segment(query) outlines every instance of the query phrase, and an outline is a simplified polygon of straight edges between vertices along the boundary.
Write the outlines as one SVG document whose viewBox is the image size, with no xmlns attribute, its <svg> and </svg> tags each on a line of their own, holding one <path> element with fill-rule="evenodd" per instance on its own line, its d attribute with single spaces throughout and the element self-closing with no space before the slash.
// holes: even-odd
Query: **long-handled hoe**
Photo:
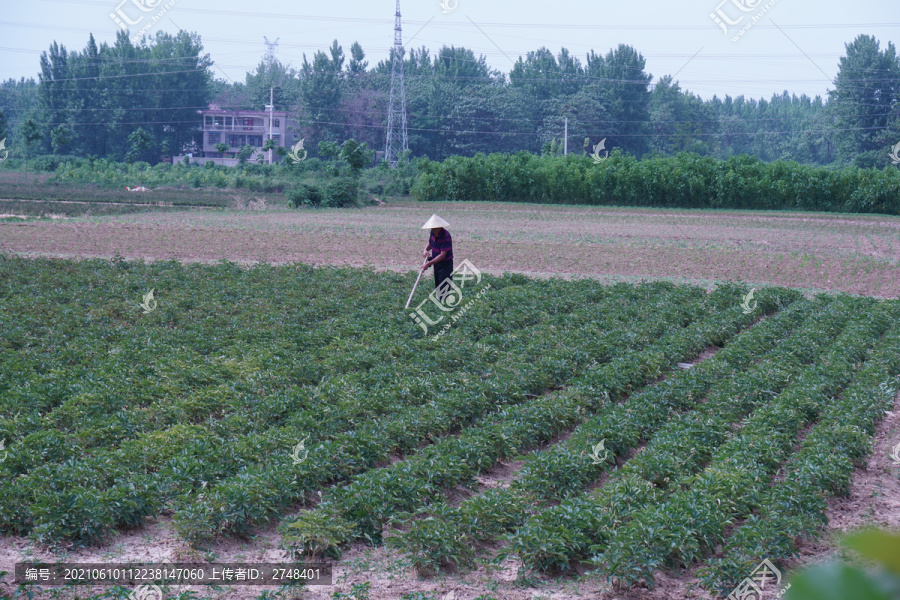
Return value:
<svg viewBox="0 0 900 600">
<path fill-rule="evenodd" d="M 416 289 L 422 274 L 424 272 L 420 267 L 419 273 L 413 288 L 406 304 L 405 309 L 408 309 Z M 424 266 L 428 261 L 427 255 L 422 266 Z"/>
</svg>

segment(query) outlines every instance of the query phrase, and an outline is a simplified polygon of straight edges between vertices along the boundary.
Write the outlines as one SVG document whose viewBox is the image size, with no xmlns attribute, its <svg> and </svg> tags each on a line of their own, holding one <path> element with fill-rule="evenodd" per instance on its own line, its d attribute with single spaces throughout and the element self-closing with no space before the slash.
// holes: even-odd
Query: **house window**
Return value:
<svg viewBox="0 0 900 600">
<path fill-rule="evenodd" d="M 218 127 L 224 127 L 224 117 L 220 116 L 215 116 L 214 119 L 214 125 Z"/>
<path fill-rule="evenodd" d="M 219 132 L 209 132 L 208 135 L 208 143 L 211 144 L 216 144 L 220 142 L 221 140 L 221 133 Z"/>
<path fill-rule="evenodd" d="M 248 141 L 247 142 L 250 146 L 257 147 L 262 147 L 263 143 L 263 136 L 248 136 Z"/>
<path fill-rule="evenodd" d="M 246 140 L 245 136 L 233 135 L 228 136 L 228 143 L 230 147 L 241 147 L 246 144 Z"/>
<path fill-rule="evenodd" d="M 254 123 L 254 119 L 252 117 L 250 118 L 242 118 L 240 119 L 242 126 L 245 130 L 249 130 L 253 128 Z"/>
<path fill-rule="evenodd" d="M 205 126 L 212 126 L 213 122 L 213 120 L 212 116 L 205 116 L 204 122 Z"/>
<path fill-rule="evenodd" d="M 231 117 L 226 117 L 225 120 L 225 126 L 228 127 L 233 127 L 233 118 Z"/>
<path fill-rule="evenodd" d="M 280 119 L 274 119 L 274 127 L 280 127 Z"/>
</svg>

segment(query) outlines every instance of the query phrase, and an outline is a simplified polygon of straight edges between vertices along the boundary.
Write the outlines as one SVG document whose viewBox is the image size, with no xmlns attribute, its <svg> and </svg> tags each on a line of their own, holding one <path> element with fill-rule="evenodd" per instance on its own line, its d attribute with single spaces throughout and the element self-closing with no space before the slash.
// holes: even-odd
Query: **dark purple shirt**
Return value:
<svg viewBox="0 0 900 600">
<path fill-rule="evenodd" d="M 443 229 L 442 234 L 437 238 L 433 233 L 430 237 L 429 246 L 432 251 L 432 260 L 439 256 L 442 251 L 447 251 L 444 261 L 453 259 L 452 246 L 452 237 L 447 229 Z"/>
</svg>

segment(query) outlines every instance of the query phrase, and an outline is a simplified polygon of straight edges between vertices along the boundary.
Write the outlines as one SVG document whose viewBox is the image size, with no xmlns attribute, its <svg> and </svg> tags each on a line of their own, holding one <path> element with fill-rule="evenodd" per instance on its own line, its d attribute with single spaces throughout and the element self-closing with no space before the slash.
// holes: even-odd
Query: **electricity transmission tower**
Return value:
<svg viewBox="0 0 900 600">
<path fill-rule="evenodd" d="M 406 101 L 404 78 L 403 55 L 400 2 L 397 0 L 396 5 L 394 42 L 390 94 L 387 129 L 385 159 L 391 167 L 396 167 L 400 154 L 408 149 Z"/>
<path fill-rule="evenodd" d="M 275 50 L 279 44 L 280 37 L 276 38 L 276 42 L 269 42 L 268 38 L 264 35 L 265 44 L 267 48 L 265 59 L 266 63 L 270 65 L 274 62 L 275 58 Z"/>
</svg>

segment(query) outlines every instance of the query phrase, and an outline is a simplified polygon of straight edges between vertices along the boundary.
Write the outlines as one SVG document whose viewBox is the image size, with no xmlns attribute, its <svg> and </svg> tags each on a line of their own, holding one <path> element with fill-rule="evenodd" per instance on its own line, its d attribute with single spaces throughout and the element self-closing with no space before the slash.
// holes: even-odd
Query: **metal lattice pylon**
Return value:
<svg viewBox="0 0 900 600">
<path fill-rule="evenodd" d="M 269 42 L 268 38 L 264 36 L 265 43 L 267 50 L 265 58 L 266 63 L 270 65 L 275 61 L 275 50 L 279 44 L 280 37 L 273 42 Z"/>
<path fill-rule="evenodd" d="M 389 103 L 385 159 L 392 167 L 396 167 L 400 154 L 408 149 L 406 101 L 404 78 L 403 55 L 400 1 L 396 0 L 395 29 L 393 53 L 390 96 Z"/>
</svg>

